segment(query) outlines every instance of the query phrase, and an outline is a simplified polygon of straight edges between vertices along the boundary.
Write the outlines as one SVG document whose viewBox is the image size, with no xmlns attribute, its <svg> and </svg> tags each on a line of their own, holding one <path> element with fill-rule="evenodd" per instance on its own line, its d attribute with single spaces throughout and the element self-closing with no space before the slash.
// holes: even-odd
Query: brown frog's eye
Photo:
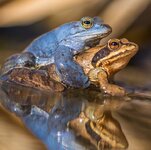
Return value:
<svg viewBox="0 0 151 150">
<path fill-rule="evenodd" d="M 84 17 L 81 19 L 81 23 L 84 28 L 87 29 L 91 28 L 94 24 L 94 22 L 92 18 L 90 17 Z"/>
<path fill-rule="evenodd" d="M 111 39 L 108 41 L 108 45 L 109 49 L 114 50 L 116 50 L 120 48 L 121 46 L 120 40 L 116 39 Z"/>
</svg>

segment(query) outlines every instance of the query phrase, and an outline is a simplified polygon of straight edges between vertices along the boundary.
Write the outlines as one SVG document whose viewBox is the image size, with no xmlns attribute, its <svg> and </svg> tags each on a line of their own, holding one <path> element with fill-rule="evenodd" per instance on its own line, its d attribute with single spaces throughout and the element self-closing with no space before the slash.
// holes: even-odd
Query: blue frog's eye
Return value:
<svg viewBox="0 0 151 150">
<path fill-rule="evenodd" d="M 91 28 L 94 24 L 94 22 L 93 18 L 89 17 L 84 17 L 81 19 L 81 23 L 84 28 L 87 29 Z"/>
</svg>

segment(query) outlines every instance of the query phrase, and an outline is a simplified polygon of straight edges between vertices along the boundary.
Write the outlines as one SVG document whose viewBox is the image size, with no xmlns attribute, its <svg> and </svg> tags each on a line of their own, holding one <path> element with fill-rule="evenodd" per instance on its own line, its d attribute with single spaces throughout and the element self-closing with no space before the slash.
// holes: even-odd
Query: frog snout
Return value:
<svg viewBox="0 0 151 150">
<path fill-rule="evenodd" d="M 110 34 L 112 32 L 112 28 L 107 24 L 102 24 L 100 25 L 103 31 L 106 31 L 103 33 L 107 35 L 106 36 Z"/>
<path fill-rule="evenodd" d="M 129 44 L 129 50 L 136 52 L 137 52 L 139 48 L 138 45 L 132 42 L 130 43 Z"/>
</svg>

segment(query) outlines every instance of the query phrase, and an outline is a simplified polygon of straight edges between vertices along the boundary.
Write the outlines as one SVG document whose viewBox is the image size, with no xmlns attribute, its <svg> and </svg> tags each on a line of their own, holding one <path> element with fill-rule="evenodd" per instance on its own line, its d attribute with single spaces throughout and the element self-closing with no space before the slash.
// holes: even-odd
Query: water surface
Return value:
<svg viewBox="0 0 151 150">
<path fill-rule="evenodd" d="M 67 90 L 61 93 L 52 93 L 48 92 L 17 85 L 10 83 L 3 82 L 1 85 L 0 92 L 1 102 L 4 107 L 9 111 L 19 117 L 21 120 L 29 130 L 32 133 L 46 145 L 47 149 L 52 150 L 80 150 L 115 149 L 142 150 L 151 150 L 151 144 L 150 142 L 151 138 L 151 110 L 150 112 L 151 104 L 151 92 L 147 90 L 136 90 L 135 93 L 136 94 L 132 93 L 127 96 L 123 97 L 115 97 L 103 96 L 99 91 L 90 89 L 83 90 Z"/>
</svg>

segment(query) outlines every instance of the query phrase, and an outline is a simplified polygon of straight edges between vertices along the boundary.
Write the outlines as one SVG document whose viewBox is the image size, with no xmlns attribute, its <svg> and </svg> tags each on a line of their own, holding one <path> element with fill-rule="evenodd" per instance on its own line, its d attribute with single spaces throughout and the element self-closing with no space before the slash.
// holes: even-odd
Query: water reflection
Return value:
<svg viewBox="0 0 151 150">
<path fill-rule="evenodd" d="M 99 92 L 92 90 L 87 89 L 83 91 L 77 90 L 68 90 L 62 93 L 53 93 L 42 91 L 36 90 L 29 88 L 9 83 L 3 82 L 1 84 L 0 95 L 2 100 L 2 104 L 8 109 L 20 117 L 28 128 L 40 139 L 44 142 L 48 149 L 53 150 L 65 150 L 82 150 L 89 149 L 87 150 L 104 149 L 124 149 L 128 147 L 128 143 L 125 135 L 118 120 L 113 116 L 114 112 L 118 110 L 120 115 L 126 118 L 129 113 L 122 113 L 130 107 L 125 107 L 130 100 L 129 98 L 103 97 Z M 123 104 L 126 109 L 123 109 Z M 122 107 L 122 112 L 120 111 Z"/>
<path fill-rule="evenodd" d="M 149 150 L 151 146 L 150 142 L 151 136 L 151 110 L 150 112 L 151 104 L 151 92 L 146 90 L 136 90 L 135 93 L 129 95 L 129 97 L 124 97 L 120 98 L 114 97 L 102 97 L 101 93 L 96 91 L 87 89 L 83 91 L 77 90 L 68 90 L 62 93 L 52 93 L 38 90 L 5 82 L 1 82 L 0 91 L 1 102 L 5 107 L 7 109 L 19 116 L 30 131 L 36 135 L 40 139 L 41 139 L 48 149 L 58 149 L 60 150 L 65 149 L 69 150 L 86 149 L 90 150 L 101 149 L 125 149 L 142 150 L 142 149 Z"/>
</svg>

